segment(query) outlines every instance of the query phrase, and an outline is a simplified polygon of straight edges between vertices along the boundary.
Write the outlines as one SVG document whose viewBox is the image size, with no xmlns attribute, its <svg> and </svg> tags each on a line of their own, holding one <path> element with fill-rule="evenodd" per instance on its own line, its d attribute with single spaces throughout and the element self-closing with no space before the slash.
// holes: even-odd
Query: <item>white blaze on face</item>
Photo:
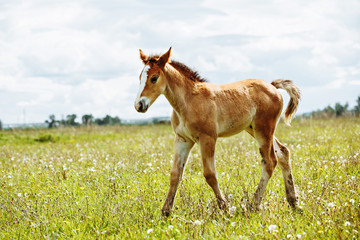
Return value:
<svg viewBox="0 0 360 240">
<path fill-rule="evenodd" d="M 143 91 L 145 87 L 148 76 L 148 71 L 150 68 L 150 66 L 148 65 L 146 65 L 143 70 L 141 74 L 140 81 L 140 86 L 139 91 L 136 98 L 135 103 L 136 105 L 140 100 L 141 93 L 143 92 Z"/>
</svg>

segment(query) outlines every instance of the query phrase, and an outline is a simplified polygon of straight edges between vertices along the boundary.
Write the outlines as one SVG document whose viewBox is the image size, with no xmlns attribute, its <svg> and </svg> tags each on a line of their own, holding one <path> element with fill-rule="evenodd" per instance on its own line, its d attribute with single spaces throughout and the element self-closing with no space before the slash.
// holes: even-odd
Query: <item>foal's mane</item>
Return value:
<svg viewBox="0 0 360 240">
<path fill-rule="evenodd" d="M 172 60 L 168 63 L 181 73 L 194 82 L 207 82 L 207 80 L 206 79 L 201 77 L 197 72 L 189 68 L 189 67 L 182 63 L 177 61 Z M 148 61 L 154 63 L 158 60 L 160 56 L 156 55 L 153 56 L 152 55 Z"/>
</svg>

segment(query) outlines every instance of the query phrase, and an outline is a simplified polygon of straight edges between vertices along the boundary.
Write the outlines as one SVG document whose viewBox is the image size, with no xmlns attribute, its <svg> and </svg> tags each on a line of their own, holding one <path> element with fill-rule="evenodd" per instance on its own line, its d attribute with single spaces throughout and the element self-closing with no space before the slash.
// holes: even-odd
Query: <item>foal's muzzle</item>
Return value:
<svg viewBox="0 0 360 240">
<path fill-rule="evenodd" d="M 139 112 L 145 113 L 149 107 L 150 103 L 149 99 L 145 97 L 143 97 L 136 103 L 135 104 L 135 109 Z"/>
</svg>

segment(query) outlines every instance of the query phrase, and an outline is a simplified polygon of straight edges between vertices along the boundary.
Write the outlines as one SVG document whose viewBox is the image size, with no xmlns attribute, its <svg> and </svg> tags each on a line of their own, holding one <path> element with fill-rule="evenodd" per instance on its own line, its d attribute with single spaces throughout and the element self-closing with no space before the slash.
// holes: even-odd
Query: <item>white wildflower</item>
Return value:
<svg viewBox="0 0 360 240">
<path fill-rule="evenodd" d="M 236 225 L 235 221 L 234 223 L 233 221 L 231 224 L 232 227 L 235 227 Z"/>
<path fill-rule="evenodd" d="M 331 202 L 332 203 L 328 203 L 328 207 L 335 207 L 335 204 Z"/>
<path fill-rule="evenodd" d="M 302 239 L 302 235 L 301 234 L 297 234 L 296 237 L 300 239 L 301 237 Z"/>
<path fill-rule="evenodd" d="M 197 220 L 196 219 L 193 223 L 196 225 L 201 225 L 201 221 Z"/>
<path fill-rule="evenodd" d="M 287 238 L 291 238 L 292 236 L 293 235 L 289 234 L 285 237 Z"/>
<path fill-rule="evenodd" d="M 147 234 L 149 234 L 153 232 L 153 229 L 151 228 L 147 230 Z"/>
<path fill-rule="evenodd" d="M 349 201 L 352 205 L 353 203 L 354 205 L 355 201 L 354 199 L 350 199 Z"/>
<path fill-rule="evenodd" d="M 168 228 L 170 230 L 172 230 L 174 228 L 173 225 L 169 225 Z"/>
<path fill-rule="evenodd" d="M 277 232 L 277 225 L 269 225 L 268 229 L 270 230 L 268 231 Z"/>
<path fill-rule="evenodd" d="M 349 221 L 347 221 L 343 224 L 346 226 L 350 226 L 351 225 Z"/>
</svg>

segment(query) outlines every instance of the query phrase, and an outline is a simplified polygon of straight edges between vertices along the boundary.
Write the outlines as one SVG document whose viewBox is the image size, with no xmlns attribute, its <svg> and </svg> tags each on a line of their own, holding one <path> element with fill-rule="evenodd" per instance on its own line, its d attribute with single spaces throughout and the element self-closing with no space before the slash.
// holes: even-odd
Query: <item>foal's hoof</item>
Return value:
<svg viewBox="0 0 360 240">
<path fill-rule="evenodd" d="M 297 212 L 302 213 L 302 209 L 299 207 L 298 202 L 298 197 L 292 198 L 288 197 L 290 198 L 287 199 L 290 206 L 291 206 L 293 210 Z"/>
<path fill-rule="evenodd" d="M 226 201 L 218 201 L 218 204 L 220 209 L 226 211 L 224 212 L 229 212 L 229 208 L 230 210 L 229 205 Z"/>
<path fill-rule="evenodd" d="M 161 212 L 162 212 L 162 216 L 167 217 L 169 217 L 171 214 L 171 210 L 166 209 L 162 209 Z"/>
<path fill-rule="evenodd" d="M 294 207 L 293 209 L 296 213 L 303 214 L 303 212 L 302 207 L 301 209 L 298 205 L 295 209 Z"/>
<path fill-rule="evenodd" d="M 255 205 L 251 202 L 249 202 L 246 207 L 249 212 L 254 212 L 259 210 L 259 207 L 257 206 L 253 206 Z"/>
<path fill-rule="evenodd" d="M 291 205 L 293 211 L 297 213 L 303 214 L 303 211 L 301 207 L 297 204 L 295 205 Z"/>
<path fill-rule="evenodd" d="M 230 203 L 229 203 L 225 200 L 217 200 L 219 209 L 222 211 L 224 211 L 226 213 L 230 213 Z"/>
</svg>

